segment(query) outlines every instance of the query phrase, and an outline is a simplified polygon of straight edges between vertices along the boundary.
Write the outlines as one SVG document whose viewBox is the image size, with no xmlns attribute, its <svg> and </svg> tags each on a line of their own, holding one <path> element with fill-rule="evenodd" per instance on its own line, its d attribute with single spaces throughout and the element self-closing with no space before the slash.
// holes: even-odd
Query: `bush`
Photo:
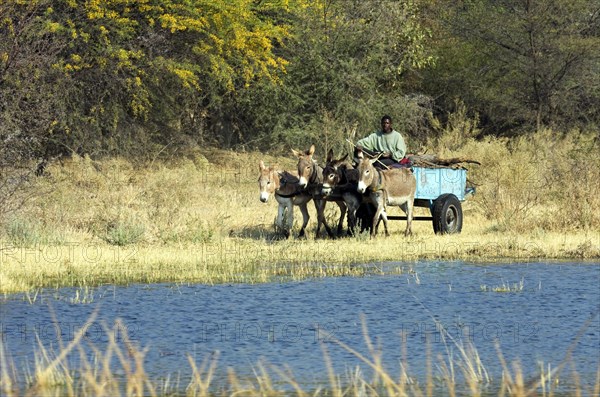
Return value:
<svg viewBox="0 0 600 397">
<path fill-rule="evenodd" d="M 108 244 L 119 246 L 124 246 L 138 243 L 143 239 L 145 232 L 145 228 L 142 224 L 131 222 L 119 222 L 112 223 L 108 225 L 104 239 Z"/>
<path fill-rule="evenodd" d="M 23 219 L 14 218 L 5 225 L 5 232 L 10 243 L 18 247 L 30 247 L 42 243 L 42 238 L 40 226 Z"/>
</svg>

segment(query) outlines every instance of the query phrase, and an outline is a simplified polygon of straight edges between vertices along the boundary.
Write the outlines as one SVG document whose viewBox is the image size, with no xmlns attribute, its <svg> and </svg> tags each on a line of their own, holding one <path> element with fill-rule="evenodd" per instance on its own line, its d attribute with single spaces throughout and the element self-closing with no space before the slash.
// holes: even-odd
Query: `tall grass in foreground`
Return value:
<svg viewBox="0 0 600 397">
<path fill-rule="evenodd" d="M 439 355 L 434 362 L 428 354 L 426 379 L 419 379 L 411 374 L 405 345 L 400 374 L 388 372 L 383 363 L 383 354 L 369 337 L 364 320 L 363 331 L 369 357 L 339 341 L 323 345 L 323 355 L 328 371 L 321 385 L 306 386 L 296 379 L 289 368 L 276 367 L 260 362 L 256 364 L 254 377 L 240 377 L 229 367 L 225 376 L 218 366 L 218 353 L 198 363 L 188 354 L 189 369 L 187 373 L 172 379 L 167 375 L 160 380 L 152 379 L 144 369 L 147 350 L 136 346 L 123 330 L 127 328 L 118 320 L 112 329 L 105 327 L 108 343 L 102 351 L 84 338 L 86 329 L 94 320 L 94 314 L 83 329 L 78 330 L 71 341 L 55 353 L 48 350 L 39 342 L 33 373 L 15 366 L 6 352 L 6 346 L 0 344 L 0 392 L 7 397 L 26 396 L 193 396 L 450 396 L 546 396 L 565 395 L 598 396 L 600 392 L 600 367 L 594 387 L 582 385 L 576 372 L 563 374 L 566 362 L 553 369 L 540 367 L 537 375 L 526 379 L 518 363 L 507 364 L 499 350 L 498 355 L 503 367 L 501 379 L 491 379 L 474 346 L 454 340 L 446 341 L 457 353 L 448 348 L 445 356 Z M 363 364 L 344 374 L 335 373 L 327 351 L 334 348 L 342 348 L 355 355 Z M 69 357 L 78 356 L 80 365 L 75 369 L 69 365 Z M 368 378 L 364 373 L 372 373 Z M 568 387 L 560 387 L 564 382 Z"/>
</svg>

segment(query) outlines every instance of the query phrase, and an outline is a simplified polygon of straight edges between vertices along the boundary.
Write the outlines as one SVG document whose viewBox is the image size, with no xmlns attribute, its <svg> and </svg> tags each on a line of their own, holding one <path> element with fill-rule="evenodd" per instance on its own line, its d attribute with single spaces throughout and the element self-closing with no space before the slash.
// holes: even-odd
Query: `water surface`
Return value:
<svg viewBox="0 0 600 397">
<path fill-rule="evenodd" d="M 325 347 L 337 372 L 342 374 L 360 364 L 368 380 L 371 372 L 357 357 L 340 346 L 336 339 L 369 356 L 363 332 L 363 318 L 370 338 L 383 353 L 385 365 L 393 375 L 398 374 L 401 361 L 407 361 L 410 375 L 425 379 L 427 350 L 431 350 L 435 362 L 437 355 L 458 357 L 458 346 L 473 344 L 492 379 L 501 379 L 501 369 L 498 348 L 509 363 L 517 359 L 527 376 L 535 374 L 542 362 L 545 368 L 559 366 L 571 351 L 571 360 L 584 384 L 593 384 L 600 361 L 600 263 L 529 263 L 482 265 L 460 262 L 421 262 L 412 264 L 398 264 L 405 270 L 402 275 L 330 278 L 293 282 L 252 285 L 160 285 L 103 286 L 85 294 L 73 288 L 44 291 L 35 298 L 18 295 L 7 296 L 0 304 L 2 335 L 5 347 L 18 368 L 32 367 L 37 334 L 47 348 L 58 349 L 58 333 L 68 342 L 96 309 L 99 313 L 97 322 L 89 327 L 86 340 L 101 347 L 107 339 L 101 324 L 114 325 L 116 319 L 121 319 L 135 345 L 149 348 L 144 368 L 151 378 L 158 379 L 170 374 L 181 374 L 183 380 L 191 371 L 187 359 L 188 353 L 198 362 L 218 354 L 223 377 L 226 367 L 232 367 L 239 376 L 252 376 L 259 360 L 281 367 L 289 365 L 297 380 L 307 385 L 327 384 L 323 352 Z"/>
</svg>

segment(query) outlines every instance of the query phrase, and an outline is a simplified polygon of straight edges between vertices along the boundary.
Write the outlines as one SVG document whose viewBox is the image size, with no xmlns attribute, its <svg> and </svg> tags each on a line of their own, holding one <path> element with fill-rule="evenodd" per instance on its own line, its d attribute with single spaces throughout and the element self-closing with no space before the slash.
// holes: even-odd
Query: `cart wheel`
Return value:
<svg viewBox="0 0 600 397">
<path fill-rule="evenodd" d="M 436 234 L 445 234 L 460 233 L 462 229 L 463 217 L 461 203 L 455 195 L 451 194 L 443 194 L 434 201 L 432 213 L 433 219 L 433 229 Z"/>
</svg>

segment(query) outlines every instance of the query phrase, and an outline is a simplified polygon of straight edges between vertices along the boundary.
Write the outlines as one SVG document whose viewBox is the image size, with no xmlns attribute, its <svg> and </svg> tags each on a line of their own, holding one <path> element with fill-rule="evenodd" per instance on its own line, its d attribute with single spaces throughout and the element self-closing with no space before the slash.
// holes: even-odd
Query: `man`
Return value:
<svg viewBox="0 0 600 397">
<path fill-rule="evenodd" d="M 390 116 L 386 115 L 381 118 L 381 130 L 375 132 L 366 137 L 359 140 L 356 145 L 355 156 L 356 158 L 358 151 L 362 151 L 371 156 L 375 157 L 381 153 L 379 161 L 375 162 L 374 166 L 380 168 L 390 168 L 402 166 L 402 162 L 406 152 L 406 146 L 403 138 L 399 132 L 392 129 L 392 120 Z"/>
</svg>

